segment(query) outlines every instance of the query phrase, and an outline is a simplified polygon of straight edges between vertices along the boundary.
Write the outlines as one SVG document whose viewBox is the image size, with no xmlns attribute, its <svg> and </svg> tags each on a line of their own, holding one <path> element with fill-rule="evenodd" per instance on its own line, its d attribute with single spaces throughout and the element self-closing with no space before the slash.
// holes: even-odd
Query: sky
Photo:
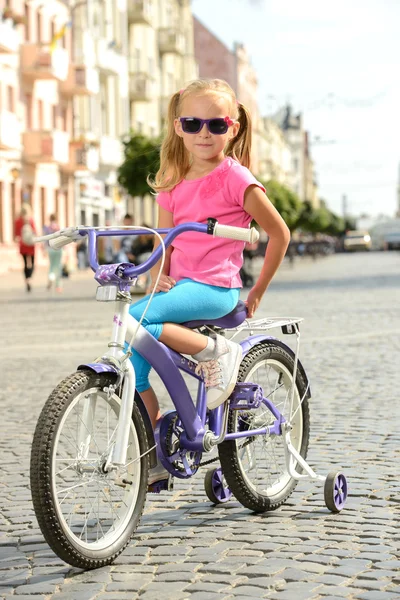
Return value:
<svg viewBox="0 0 400 600">
<path fill-rule="evenodd" d="M 354 215 L 365 213 L 374 216 L 380 214 L 393 216 L 397 209 L 397 192 L 400 158 L 400 0 L 192 0 L 192 9 L 195 16 L 232 50 L 235 41 L 245 45 L 259 79 L 259 107 L 262 115 L 272 114 L 281 106 L 290 101 L 294 110 L 303 113 L 305 128 L 309 131 L 320 196 L 326 200 L 329 208 L 342 215 L 344 194 L 348 213 Z"/>
</svg>

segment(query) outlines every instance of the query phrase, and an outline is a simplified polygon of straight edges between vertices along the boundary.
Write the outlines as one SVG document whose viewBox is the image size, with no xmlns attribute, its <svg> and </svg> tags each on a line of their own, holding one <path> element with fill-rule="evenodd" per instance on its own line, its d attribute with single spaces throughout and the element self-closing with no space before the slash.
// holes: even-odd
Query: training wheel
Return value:
<svg viewBox="0 0 400 600">
<path fill-rule="evenodd" d="M 340 512 L 344 507 L 348 494 L 348 490 L 346 478 L 342 472 L 332 472 L 327 475 L 324 487 L 324 497 L 326 506 L 331 512 L 336 513 Z"/>
<path fill-rule="evenodd" d="M 211 502 L 215 504 L 224 503 L 230 500 L 232 493 L 230 489 L 224 482 L 224 477 L 221 468 L 213 469 L 215 468 L 210 468 L 206 473 L 204 481 L 204 486 L 207 496 Z"/>
</svg>

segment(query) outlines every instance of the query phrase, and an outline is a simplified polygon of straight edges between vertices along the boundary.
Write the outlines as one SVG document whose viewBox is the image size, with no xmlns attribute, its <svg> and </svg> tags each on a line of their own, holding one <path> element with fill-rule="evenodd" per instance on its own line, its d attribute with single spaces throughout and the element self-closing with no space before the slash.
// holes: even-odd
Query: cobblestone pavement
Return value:
<svg viewBox="0 0 400 600">
<path fill-rule="evenodd" d="M 3 276 L 0 280 L 1 381 L 0 575 L 0 598 L 126 600 L 131 598 L 189 600 L 264 598 L 288 600 L 341 598 L 371 600 L 400 599 L 399 549 L 400 545 L 400 490 L 399 475 L 400 451 L 399 368 L 400 336 L 400 253 L 373 253 L 326 257 L 315 262 L 304 260 L 292 268 L 284 263 L 262 304 L 258 316 L 285 315 L 303 316 L 301 357 L 310 377 L 313 396 L 309 463 L 321 474 L 340 468 L 347 474 L 351 494 L 344 512 L 334 516 L 325 509 L 322 486 L 309 481 L 300 483 L 288 502 L 275 512 L 255 515 L 234 500 L 214 508 L 208 501 L 203 488 L 203 471 L 188 482 L 176 481 L 174 492 L 148 496 L 145 513 L 135 538 L 113 566 L 85 573 L 64 564 L 45 544 L 33 512 L 29 488 L 29 458 L 33 429 L 42 406 L 51 389 L 80 363 L 99 356 L 109 336 L 111 306 L 93 301 L 94 284 L 87 275 L 77 274 L 68 279 L 62 297 L 49 296 L 39 275 L 30 296 L 23 291 L 19 276 L 11 275 L 11 290 Z"/>
</svg>

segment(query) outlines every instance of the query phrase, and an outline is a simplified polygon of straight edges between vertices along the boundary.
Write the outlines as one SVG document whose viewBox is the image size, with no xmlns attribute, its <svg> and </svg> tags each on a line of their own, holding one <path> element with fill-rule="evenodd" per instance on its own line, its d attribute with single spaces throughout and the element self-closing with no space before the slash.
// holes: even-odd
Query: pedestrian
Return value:
<svg viewBox="0 0 400 600">
<path fill-rule="evenodd" d="M 154 244 L 154 236 L 151 234 L 141 234 L 133 237 L 131 248 L 131 259 L 130 261 L 137 265 L 141 264 L 148 259 L 152 252 Z M 149 286 L 150 282 L 150 273 L 146 272 L 138 277 L 137 286 L 140 291 L 146 291 L 147 294 L 150 290 Z M 148 229 L 150 227 L 146 224 L 142 224 L 142 226 Z"/>
<path fill-rule="evenodd" d="M 98 250 L 99 264 L 113 264 L 115 261 L 115 257 L 114 240 L 112 236 L 100 236 L 98 239 Z M 113 224 L 108 219 L 105 223 L 105 227 L 109 227 Z"/>
<path fill-rule="evenodd" d="M 50 246 L 49 242 L 45 242 L 45 247 L 47 251 L 49 262 L 48 278 L 47 289 L 50 290 L 55 283 L 55 289 L 58 294 L 62 292 L 61 282 L 62 270 L 62 249 L 55 249 Z M 57 218 L 55 214 L 51 214 L 49 218 L 49 224 L 44 227 L 43 231 L 44 235 L 49 235 L 59 230 L 60 228 L 57 222 Z"/>
<path fill-rule="evenodd" d="M 120 246 L 119 250 L 117 254 L 117 262 L 121 263 L 132 262 L 132 255 L 131 251 L 132 245 L 132 239 L 133 239 L 132 235 L 123 236 L 120 240 Z M 134 220 L 132 216 L 128 212 L 123 219 L 123 226 L 128 227 L 134 225 Z"/>
<path fill-rule="evenodd" d="M 159 228 L 171 228 L 182 223 L 195 221 L 205 223 L 208 217 L 214 217 L 222 224 L 247 228 L 254 219 L 269 236 L 269 243 L 261 273 L 247 296 L 246 304 L 249 318 L 253 316 L 274 274 L 283 260 L 291 235 L 282 218 L 265 195 L 265 189 L 249 171 L 251 151 L 251 117 L 245 106 L 238 102 L 232 89 L 225 81 L 200 79 L 192 82 L 183 90 L 176 92 L 170 99 L 167 116 L 167 128 L 160 154 L 160 167 L 151 186 L 158 195 L 156 199 L 159 206 Z M 217 319 L 231 312 L 237 305 L 242 284 L 239 273 L 243 260 L 244 242 L 189 232 L 178 236 L 167 251 L 163 270 L 142 324 L 155 337 L 174 350 L 189 355 L 198 362 L 196 372 L 203 373 L 207 392 L 207 405 L 210 410 L 222 404 L 230 395 L 236 382 L 242 355 L 241 346 L 219 335 L 206 336 L 178 324 L 195 319 Z M 160 416 L 158 400 L 149 382 L 150 365 L 134 350 L 131 359 L 135 368 L 137 387 L 143 398 L 153 425 Z M 146 296 L 130 307 L 130 314 L 137 319 L 141 317 L 148 300 Z M 150 472 L 149 484 L 167 478 L 167 472 L 159 465 Z M 151 270 L 153 286 L 159 271 L 160 261 Z M 156 237 L 155 248 L 160 243 Z"/>
<path fill-rule="evenodd" d="M 31 279 L 34 271 L 35 257 L 35 253 L 34 234 L 36 234 L 36 228 L 32 216 L 32 211 L 31 206 L 27 203 L 23 203 L 20 212 L 20 214 L 14 225 L 14 236 L 15 240 L 19 245 L 19 250 L 24 262 L 24 274 L 27 293 L 31 291 Z"/>
<path fill-rule="evenodd" d="M 77 265 L 79 270 L 84 270 L 88 267 L 87 250 L 87 239 L 85 235 L 76 245 L 77 259 Z"/>
</svg>

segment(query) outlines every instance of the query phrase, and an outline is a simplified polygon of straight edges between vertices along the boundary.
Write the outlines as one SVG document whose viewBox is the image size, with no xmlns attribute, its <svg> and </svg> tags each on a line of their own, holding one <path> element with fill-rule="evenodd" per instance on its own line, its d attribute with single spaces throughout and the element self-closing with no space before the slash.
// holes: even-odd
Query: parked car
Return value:
<svg viewBox="0 0 400 600">
<path fill-rule="evenodd" d="M 360 230 L 353 230 L 346 233 L 344 240 L 344 251 L 356 251 L 365 250 L 369 251 L 371 248 L 371 239 L 370 235 L 368 231 Z"/>
</svg>

